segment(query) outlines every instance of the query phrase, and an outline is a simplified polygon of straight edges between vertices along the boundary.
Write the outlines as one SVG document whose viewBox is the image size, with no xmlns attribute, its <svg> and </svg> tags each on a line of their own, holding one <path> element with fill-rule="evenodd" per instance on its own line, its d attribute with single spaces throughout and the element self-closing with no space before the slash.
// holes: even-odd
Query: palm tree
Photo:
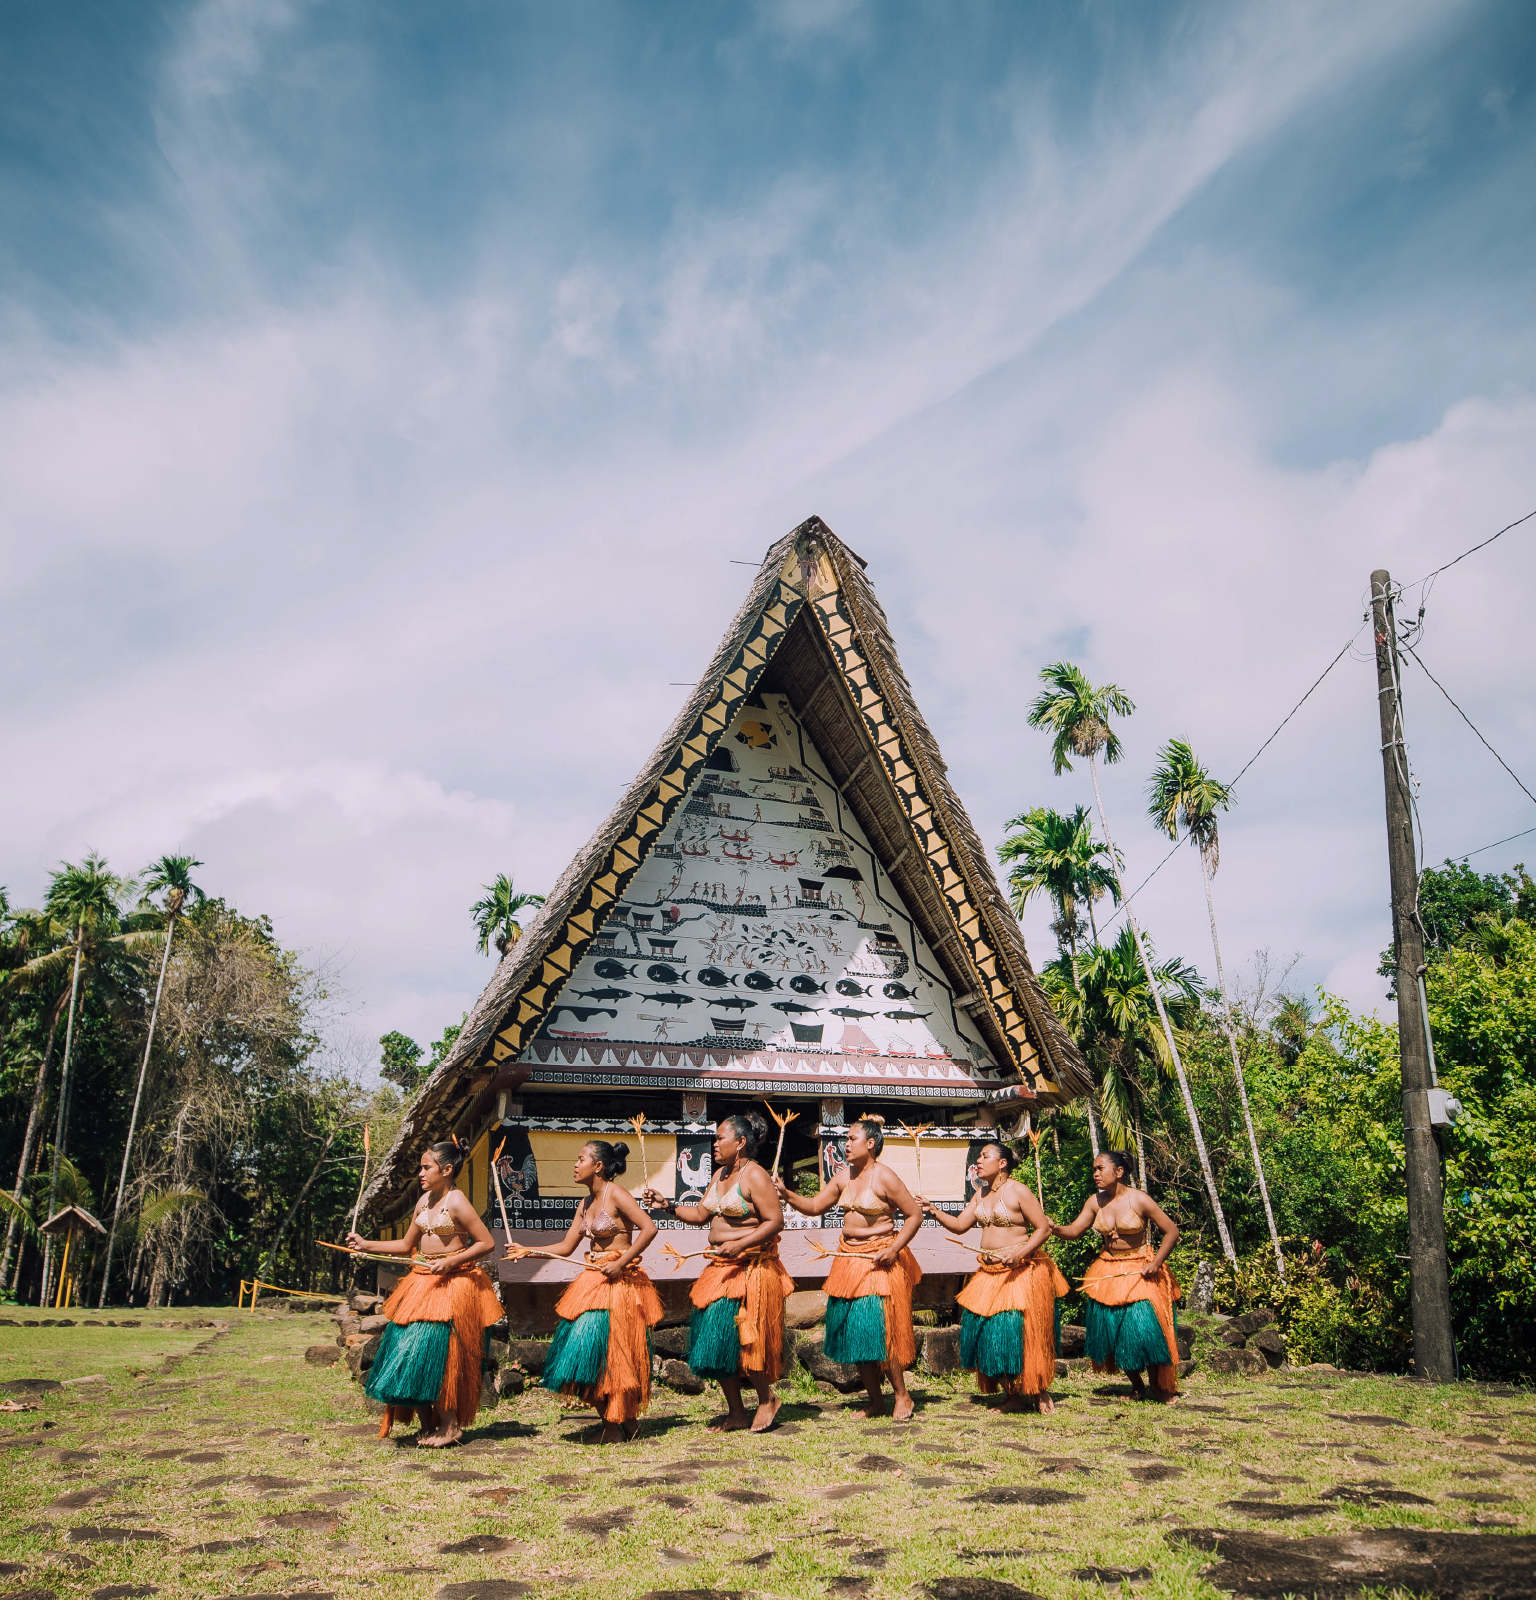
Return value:
<svg viewBox="0 0 1536 1600">
<path fill-rule="evenodd" d="M 66 940 L 69 933 L 44 912 L 20 910 L 12 911 L 7 904 L 3 913 L 9 921 L 4 954 L 8 968 L 5 985 L 8 990 L 30 987 L 43 980 L 33 966 L 37 952 L 47 953 Z M 38 1067 L 11 1199 L 20 1204 L 42 1124 L 48 1078 L 54 1055 L 59 1024 L 63 1018 L 69 989 L 61 982 L 54 996 L 44 1006 L 43 1019 L 47 1025 L 45 1046 Z M 0 1263 L 0 1289 L 10 1287 L 13 1260 L 19 1274 L 25 1240 L 17 1250 L 18 1212 L 8 1207 L 8 1220 L 4 1250 Z"/>
<path fill-rule="evenodd" d="M 1042 976 L 1051 1002 L 1094 1066 L 1106 1131 L 1116 1147 L 1136 1149 L 1140 1183 L 1145 1188 L 1145 1164 L 1142 1122 L 1145 1071 L 1149 1069 L 1172 1078 L 1174 1058 L 1159 1020 L 1164 1012 L 1177 1028 L 1186 1032 L 1198 1018 L 1202 985 L 1194 968 L 1175 958 L 1150 968 L 1143 964 L 1139 942 L 1129 928 L 1123 928 L 1113 943 L 1093 945 L 1081 958 L 1079 974 L 1070 974 L 1064 961 L 1050 963 Z"/>
<path fill-rule="evenodd" d="M 1088 759 L 1100 822 L 1123 901 L 1124 886 L 1103 803 L 1098 774 L 1098 756 L 1111 763 L 1120 761 L 1124 750 L 1110 724 L 1110 716 L 1129 716 L 1135 705 L 1117 685 L 1094 687 L 1076 665 L 1061 661 L 1041 669 L 1040 678 L 1048 686 L 1033 702 L 1028 717 L 1030 726 L 1053 732 L 1053 764 L 1056 775 L 1072 770 L 1071 755 Z M 1163 997 L 1155 978 L 1134 913 L 1126 906 L 1126 915 L 1157 1008 L 1163 1032 L 1180 1087 L 1224 1253 L 1233 1265 L 1236 1259 L 1199 1120 Z"/>
<path fill-rule="evenodd" d="M 105 1308 L 124 1192 L 173 939 L 176 923 L 189 897 L 198 905 L 206 898 L 202 890 L 191 881 L 191 870 L 204 864 L 199 860 L 186 855 L 165 855 L 148 868 L 142 886 L 141 907 L 150 904 L 149 896 L 164 891 L 165 938 L 152 1009 L 125 1145 L 107 1245 L 98 1308 Z"/>
<path fill-rule="evenodd" d="M 88 956 L 94 966 L 108 945 L 136 941 L 138 936 L 121 934 L 120 902 L 131 889 L 131 883 L 113 874 L 102 857 L 92 850 L 78 867 L 65 862 L 54 876 L 44 901 L 44 910 L 54 920 L 73 930 L 70 942 L 60 950 L 37 958 L 21 971 L 56 963 L 72 951 L 72 965 L 47 1214 L 55 1210 L 67 1130 L 75 1029 L 79 1006 L 83 966 Z M 52 1254 L 51 1245 L 46 1251 L 41 1303 L 46 1304 L 50 1285 Z"/>
<path fill-rule="evenodd" d="M 1115 873 L 1100 857 L 1108 855 L 1108 846 L 1094 839 L 1088 808 L 1079 805 L 1070 816 L 1039 806 L 1005 823 L 1010 832 L 999 847 L 999 860 L 1005 865 L 1012 864 L 1008 879 L 1015 915 L 1021 917 L 1028 900 L 1036 893 L 1045 892 L 1057 913 L 1052 928 L 1060 948 L 1069 954 L 1075 983 L 1078 973 L 1078 942 L 1083 930 L 1077 904 L 1084 904 L 1096 942 L 1097 932 L 1092 903 L 1107 893 L 1119 902 L 1119 887 Z M 1097 1121 L 1091 1095 L 1087 1102 L 1091 1147 L 1096 1156 L 1099 1152 Z"/>
<path fill-rule="evenodd" d="M 524 909 L 541 907 L 545 902 L 544 895 L 515 892 L 512 877 L 499 873 L 492 884 L 484 886 L 486 894 L 470 908 L 478 936 L 478 948 L 481 953 L 488 953 L 492 941 L 503 958 L 522 935 L 522 927 L 517 917 Z"/>
<path fill-rule="evenodd" d="M 1188 840 L 1197 850 L 1201 867 L 1222 1006 L 1222 1022 L 1229 1044 L 1244 1120 L 1279 1275 L 1284 1282 L 1285 1266 L 1255 1132 L 1237 1040 L 1229 992 L 1225 980 L 1213 896 L 1213 878 L 1219 866 L 1219 838 L 1218 813 L 1231 806 L 1230 788 L 1209 775 L 1186 741 L 1170 740 L 1161 753 L 1148 786 L 1148 813 L 1154 825 L 1176 841 L 1181 822 Z"/>
</svg>

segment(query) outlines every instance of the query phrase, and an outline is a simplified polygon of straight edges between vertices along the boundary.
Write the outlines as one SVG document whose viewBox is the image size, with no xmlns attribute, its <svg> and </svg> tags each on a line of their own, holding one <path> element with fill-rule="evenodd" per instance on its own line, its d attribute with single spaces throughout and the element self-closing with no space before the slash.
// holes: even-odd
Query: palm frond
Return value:
<svg viewBox="0 0 1536 1600">
<path fill-rule="evenodd" d="M 172 1189 L 161 1191 L 151 1191 L 139 1211 L 135 1229 L 136 1237 L 143 1238 L 180 1212 L 205 1201 L 206 1197 L 202 1192 L 190 1189 Z"/>
<path fill-rule="evenodd" d="M 19 1221 L 27 1234 L 34 1237 L 39 1236 L 39 1222 L 30 1203 L 23 1199 L 19 1199 L 8 1191 L 0 1190 L 0 1213 Z"/>
</svg>

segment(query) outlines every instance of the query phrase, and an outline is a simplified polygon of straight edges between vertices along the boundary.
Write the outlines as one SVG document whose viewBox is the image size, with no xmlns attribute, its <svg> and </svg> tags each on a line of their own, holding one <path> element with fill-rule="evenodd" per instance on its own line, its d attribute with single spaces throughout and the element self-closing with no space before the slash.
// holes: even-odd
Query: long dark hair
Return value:
<svg viewBox="0 0 1536 1600">
<path fill-rule="evenodd" d="M 615 1142 L 593 1139 L 586 1142 L 586 1147 L 592 1150 L 605 1179 L 611 1180 L 622 1174 L 626 1169 L 629 1150 L 627 1143 L 621 1141 Z"/>
<path fill-rule="evenodd" d="M 721 1123 L 729 1125 L 743 1145 L 746 1160 L 755 1160 L 767 1140 L 768 1134 L 766 1121 L 758 1112 L 748 1110 L 731 1114 L 720 1119 Z"/>
<path fill-rule="evenodd" d="M 470 1151 L 469 1147 L 456 1139 L 451 1139 L 435 1142 L 428 1146 L 428 1153 L 432 1154 L 439 1166 L 449 1174 L 450 1180 L 455 1178 L 469 1157 Z"/>
</svg>

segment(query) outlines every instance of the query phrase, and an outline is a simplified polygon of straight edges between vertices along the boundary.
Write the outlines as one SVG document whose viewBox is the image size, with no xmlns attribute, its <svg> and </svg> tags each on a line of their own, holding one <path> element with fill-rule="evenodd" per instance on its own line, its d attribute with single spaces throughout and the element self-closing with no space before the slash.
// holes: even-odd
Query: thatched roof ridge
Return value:
<svg viewBox="0 0 1536 1600">
<path fill-rule="evenodd" d="M 364 1206 L 372 1205 L 396 1184 L 400 1159 L 411 1161 L 425 1144 L 447 1136 L 465 1104 L 459 1082 L 465 1071 L 484 1051 L 508 1005 L 535 973 L 581 893 L 631 823 L 637 809 L 675 753 L 682 738 L 714 698 L 718 683 L 778 585 L 778 574 L 802 530 L 798 528 L 771 546 L 748 594 L 697 685 L 655 747 L 643 768 L 549 892 L 546 902 L 515 944 L 507 951 L 466 1020 L 453 1048 L 420 1088 L 392 1146 L 364 1198 Z"/>
<path fill-rule="evenodd" d="M 1005 964 L 1012 985 L 1023 1001 L 1037 1040 L 1057 1082 L 1079 1095 L 1091 1092 L 1091 1077 L 1076 1046 L 1052 1008 L 1030 962 L 1020 926 L 1001 891 L 990 856 L 948 778 L 948 770 L 931 729 L 922 715 L 901 664 L 887 618 L 861 562 L 847 563 L 833 555 L 842 587 L 849 594 L 867 653 L 876 662 L 905 743 L 919 762 L 926 788 L 935 799 L 947 825 L 945 831 L 960 851 L 970 886 L 986 924 L 988 939 Z"/>
<path fill-rule="evenodd" d="M 884 867 L 924 922 L 929 943 L 949 947 L 944 962 L 978 1009 L 972 1012 L 999 1056 L 1034 1086 L 1039 1066 L 1049 1081 L 1039 1087 L 1048 1099 L 1075 1098 L 1092 1086 L 1081 1057 L 1045 999 L 984 847 L 952 787 L 933 733 L 919 711 L 884 614 L 857 555 L 813 516 L 770 548 L 749 593 L 699 681 L 643 768 L 551 890 L 545 906 L 498 966 L 451 1051 L 423 1086 L 364 1199 L 378 1209 L 407 1195 L 420 1148 L 473 1121 L 487 1091 L 522 1082 L 516 1063 L 601 920 L 655 840 L 716 740 L 765 670 L 801 695 L 801 712 L 826 720 L 818 745 L 870 833 L 884 837 Z"/>
</svg>

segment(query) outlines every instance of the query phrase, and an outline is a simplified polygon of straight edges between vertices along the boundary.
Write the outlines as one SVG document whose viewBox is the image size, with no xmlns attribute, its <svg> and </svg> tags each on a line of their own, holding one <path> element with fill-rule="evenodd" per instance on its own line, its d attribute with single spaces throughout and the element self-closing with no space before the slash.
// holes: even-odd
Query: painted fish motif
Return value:
<svg viewBox="0 0 1536 1600">
<path fill-rule="evenodd" d="M 847 1019 L 872 1017 L 877 1014 L 874 1012 L 845 1006 L 832 1009 L 831 1014 Z"/>
<path fill-rule="evenodd" d="M 845 978 L 838 981 L 835 985 L 836 990 L 839 994 L 850 997 L 861 997 L 870 993 L 867 988 L 856 983 L 849 979 Z"/>
<path fill-rule="evenodd" d="M 775 981 L 766 973 L 759 971 L 754 971 L 747 974 L 742 980 L 743 985 L 758 992 L 771 991 L 775 986 Z"/>
<path fill-rule="evenodd" d="M 710 1001 L 712 1008 L 740 1011 L 751 1008 L 755 1008 L 758 1002 L 739 996 L 731 996 Z"/>
<path fill-rule="evenodd" d="M 573 991 L 574 995 L 601 1001 L 615 1001 L 631 997 L 632 992 L 625 989 L 614 987 L 609 987 L 601 989 L 588 991 Z"/>
<path fill-rule="evenodd" d="M 611 959 L 604 959 L 598 963 L 594 969 L 596 976 L 607 979 L 620 979 L 630 976 L 629 969 L 621 962 Z"/>
<path fill-rule="evenodd" d="M 888 1018 L 896 1021 L 921 1020 L 931 1016 L 931 1012 L 919 1013 L 909 1009 L 905 1010 L 888 1011 L 883 1014 Z"/>
<path fill-rule="evenodd" d="M 672 966 L 666 963 L 655 963 L 647 967 L 646 972 L 647 978 L 651 981 L 667 984 L 677 984 L 684 980 L 685 975 L 680 973 Z"/>
<path fill-rule="evenodd" d="M 640 998 L 662 1004 L 673 1005 L 678 1007 L 695 1002 L 693 997 L 673 991 L 659 994 L 642 994 Z"/>
<path fill-rule="evenodd" d="M 883 996 L 897 1001 L 915 998 L 915 992 L 898 982 L 893 981 L 885 984 L 882 989 Z"/>
<path fill-rule="evenodd" d="M 826 986 L 816 982 L 808 976 L 800 973 L 789 979 L 789 987 L 798 994 L 813 995 L 819 993 L 826 993 Z"/>
<path fill-rule="evenodd" d="M 790 1015 L 805 1014 L 814 1014 L 818 1008 L 791 1001 L 772 1002 L 773 1008 Z"/>
<path fill-rule="evenodd" d="M 729 986 L 733 980 L 730 976 L 718 967 L 711 966 L 700 970 L 697 975 L 697 980 L 709 988 L 723 988 Z"/>
<path fill-rule="evenodd" d="M 604 1014 L 617 1018 L 617 1011 L 611 1008 L 597 1007 L 582 1007 L 562 1004 L 558 1004 L 551 1008 L 551 1016 L 555 1015 L 562 1011 L 567 1011 L 574 1015 L 580 1022 L 587 1022 L 593 1015 Z"/>
</svg>

